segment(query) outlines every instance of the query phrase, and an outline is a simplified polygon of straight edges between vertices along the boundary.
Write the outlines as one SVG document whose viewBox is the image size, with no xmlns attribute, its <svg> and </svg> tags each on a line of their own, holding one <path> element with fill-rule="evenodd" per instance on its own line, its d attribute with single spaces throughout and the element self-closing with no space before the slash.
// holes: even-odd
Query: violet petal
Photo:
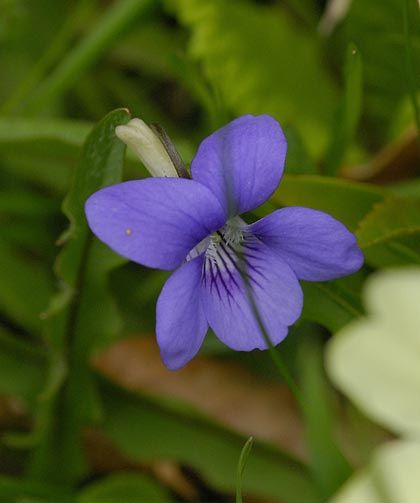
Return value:
<svg viewBox="0 0 420 503">
<path fill-rule="evenodd" d="M 275 119 L 267 115 L 254 116 L 247 115 L 236 119 L 212 134 L 202 142 L 192 162 L 191 169 L 193 179 L 208 187 L 213 192 L 225 209 L 226 215 L 233 216 L 254 209 L 266 201 L 275 190 L 283 173 L 287 145 L 285 137 L 279 124 Z"/>
<path fill-rule="evenodd" d="M 256 348 L 266 349 L 267 345 L 255 316 L 242 275 L 238 267 L 237 256 L 225 252 L 221 250 L 215 259 L 206 258 L 202 286 L 202 303 L 209 325 L 221 341 L 234 350 L 249 351 Z M 277 344 L 286 337 L 289 326 L 295 322 L 301 313 L 303 301 L 302 291 L 295 275 L 283 259 L 257 240 L 245 243 L 244 254 L 246 262 L 245 270 L 248 275 L 249 285 L 264 326 L 273 344 Z"/>
<path fill-rule="evenodd" d="M 302 207 L 288 207 L 274 212 L 249 226 L 249 230 L 283 258 L 295 272 L 299 279 L 310 281 L 322 281 L 329 280 L 354 273 L 363 266 L 363 255 L 357 244 L 356 237 L 343 224 L 324 212 Z"/>
<path fill-rule="evenodd" d="M 116 252 L 129 259 L 149 267 L 171 270 L 180 265 L 190 250 L 209 234 L 224 224 L 224 215 L 219 203 L 209 189 L 192 180 L 172 178 L 150 178 L 143 180 L 126 182 L 105 188 L 95 193 L 87 200 L 85 209 L 89 225 L 96 236 Z"/>
<path fill-rule="evenodd" d="M 194 357 L 200 348 L 208 328 L 207 322 L 202 308 L 199 295 L 203 261 L 203 254 L 184 264 L 172 274 L 166 282 L 161 292 L 157 303 L 156 328 L 157 340 L 160 348 L 162 360 L 169 369 L 174 370 L 183 366 Z"/>
</svg>

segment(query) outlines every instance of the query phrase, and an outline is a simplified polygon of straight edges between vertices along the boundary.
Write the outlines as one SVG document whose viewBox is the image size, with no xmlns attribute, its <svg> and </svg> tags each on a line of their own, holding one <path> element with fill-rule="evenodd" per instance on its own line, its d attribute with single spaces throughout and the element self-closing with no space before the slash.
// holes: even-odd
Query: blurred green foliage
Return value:
<svg viewBox="0 0 420 503">
<path fill-rule="evenodd" d="M 366 267 L 353 277 L 326 283 L 306 284 L 304 314 L 280 352 L 301 385 L 307 405 L 302 414 L 309 454 L 303 461 L 258 438 L 250 454 L 242 482 L 243 494 L 290 503 L 320 503 L 332 495 L 354 467 L 334 430 L 343 419 L 333 390 L 322 370 L 323 341 L 363 312 L 359 291 L 373 269 L 420 262 L 420 197 L 418 137 L 408 145 L 404 140 L 415 122 L 420 84 L 420 29 L 418 3 L 414 0 L 352 0 L 343 19 L 330 19 L 333 29 L 328 33 L 320 29 L 327 14 L 324 0 L 73 0 L 0 0 L 0 366 L 0 394 L 19 401 L 24 421 L 3 424 L 0 406 L 0 502 L 46 502 L 183 501 L 180 495 L 163 487 L 151 474 L 139 472 L 152 461 L 172 459 L 194 475 L 203 497 L 227 502 L 235 490 L 235 470 L 245 436 L 200 414 L 182 401 L 130 392 L 93 371 L 90 361 L 97 352 L 132 331 L 147 333 L 154 328 L 154 303 L 166 275 L 129 264 L 96 241 L 89 232 L 83 214 L 84 201 L 93 191 L 122 179 L 146 177 L 146 170 L 129 154 L 124 161 L 124 147 L 114 136 L 114 127 L 136 116 L 164 125 L 186 162 L 190 162 L 199 143 L 211 130 L 244 113 L 271 113 L 284 127 L 289 145 L 285 177 L 272 199 L 249 218 L 284 205 L 302 205 L 329 212 L 355 232 L 366 257 Z M 86 428 L 101 432 L 128 461 L 131 471 L 102 476 L 86 453 Z M 266 355 L 236 355 L 212 340 L 202 350 L 226 361 L 235 360 L 260 374 L 268 373 Z M 387 185 L 377 183 L 386 171 Z"/>
</svg>

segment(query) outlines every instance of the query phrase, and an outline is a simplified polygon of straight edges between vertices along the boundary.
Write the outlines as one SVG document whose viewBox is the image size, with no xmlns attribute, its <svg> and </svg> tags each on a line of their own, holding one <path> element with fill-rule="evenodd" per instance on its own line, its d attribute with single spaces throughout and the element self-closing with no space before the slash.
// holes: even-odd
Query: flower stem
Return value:
<svg viewBox="0 0 420 503">
<path fill-rule="evenodd" d="M 241 276 L 244 282 L 250 306 L 266 343 L 268 347 L 270 356 L 276 368 L 281 376 L 284 380 L 297 401 L 303 410 L 304 408 L 304 403 L 302 394 L 299 388 L 281 357 L 275 346 L 273 344 L 262 319 L 252 291 L 247 273 L 245 269 L 246 263 L 241 252 L 237 252 L 239 256 L 239 267 Z"/>
</svg>

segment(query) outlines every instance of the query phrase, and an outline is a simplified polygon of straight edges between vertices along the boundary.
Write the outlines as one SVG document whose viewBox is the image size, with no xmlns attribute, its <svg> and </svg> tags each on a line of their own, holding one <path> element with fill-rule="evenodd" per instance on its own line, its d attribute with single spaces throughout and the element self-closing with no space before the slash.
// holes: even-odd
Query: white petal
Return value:
<svg viewBox="0 0 420 503">
<path fill-rule="evenodd" d="M 353 476 L 329 503 L 381 503 L 385 502 L 400 503 L 418 503 L 420 491 L 420 478 L 418 474 L 420 463 L 420 443 L 407 441 L 396 441 L 382 447 L 377 450 L 370 466 L 365 470 Z"/>
<path fill-rule="evenodd" d="M 373 315 L 353 323 L 346 327 L 332 339 L 327 349 L 326 360 L 327 369 L 334 383 L 368 415 L 379 423 L 395 432 L 420 438 L 420 316 L 418 288 L 420 280 L 419 270 L 410 269 L 378 274 L 368 286 L 366 296 Z"/>
<path fill-rule="evenodd" d="M 382 322 L 389 326 L 389 332 L 394 331 L 394 335 L 399 339 L 403 338 L 406 344 L 413 344 L 413 348 L 420 356 L 420 267 L 409 267 L 387 271 L 383 274 L 378 274 L 371 279 L 367 284 L 365 290 L 365 304 L 369 313 L 382 320 Z"/>
</svg>

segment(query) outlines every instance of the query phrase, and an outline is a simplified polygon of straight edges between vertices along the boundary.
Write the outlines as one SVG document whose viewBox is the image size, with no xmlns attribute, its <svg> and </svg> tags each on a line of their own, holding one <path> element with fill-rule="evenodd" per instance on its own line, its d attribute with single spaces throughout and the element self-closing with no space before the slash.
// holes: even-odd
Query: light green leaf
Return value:
<svg viewBox="0 0 420 503">
<path fill-rule="evenodd" d="M 345 224 L 350 230 L 354 230 L 359 222 L 372 208 L 374 204 L 380 202 L 383 198 L 385 191 L 377 186 L 352 182 L 329 177 L 308 175 L 285 175 L 278 188 L 272 197 L 271 202 L 278 206 L 304 206 L 327 212 Z"/>
<path fill-rule="evenodd" d="M 153 503 L 170 503 L 171 499 L 166 491 L 150 478 L 143 474 L 139 473 L 115 473 L 103 479 L 97 481 L 83 489 L 79 494 L 77 499 L 77 503 L 138 503 L 142 502 Z"/>
<path fill-rule="evenodd" d="M 286 10 L 278 6 L 261 6 L 247 1 L 229 0 L 169 0 L 169 4 L 179 18 L 191 31 L 190 52 L 193 58 L 202 63 L 206 77 L 220 94 L 228 109 L 234 116 L 249 113 L 270 113 L 284 125 L 291 123 L 296 127 L 308 143 L 311 152 L 319 154 L 325 145 L 327 129 L 331 122 L 335 98 L 335 89 L 322 62 L 321 45 L 316 32 L 298 28 Z"/>
</svg>

